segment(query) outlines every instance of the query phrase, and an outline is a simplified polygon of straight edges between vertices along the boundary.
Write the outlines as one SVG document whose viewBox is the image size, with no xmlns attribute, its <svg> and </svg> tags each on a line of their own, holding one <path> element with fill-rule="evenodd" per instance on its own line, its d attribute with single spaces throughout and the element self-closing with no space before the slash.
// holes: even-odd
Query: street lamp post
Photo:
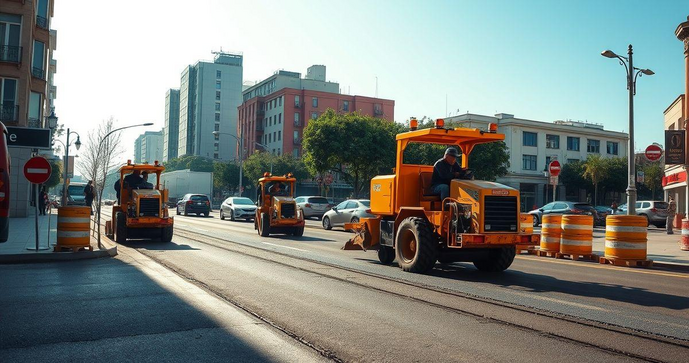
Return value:
<svg viewBox="0 0 689 363">
<path fill-rule="evenodd" d="M 617 58 L 625 68 L 627 76 L 627 88 L 629 91 L 629 129 L 628 152 L 628 177 L 627 198 L 627 215 L 636 215 L 635 205 L 636 201 L 635 161 L 634 140 L 634 108 L 633 103 L 636 92 L 636 83 L 637 77 L 644 75 L 652 75 L 655 73 L 649 69 L 641 69 L 633 66 L 633 49 L 631 43 L 628 47 L 628 57 L 618 55 L 610 50 L 602 51 L 601 55 L 608 58 Z"/>
<path fill-rule="evenodd" d="M 242 133 L 240 127 L 240 133 L 239 137 L 233 134 L 228 133 L 224 133 L 217 131 L 213 131 L 213 135 L 227 135 L 232 137 L 236 139 L 238 143 L 239 147 L 240 170 L 239 171 L 239 196 L 242 196 L 243 190 L 243 163 L 244 157 L 243 138 Z"/>
<path fill-rule="evenodd" d="M 65 147 L 65 152 L 63 170 L 64 168 L 63 179 L 63 189 L 62 193 L 61 204 L 63 207 L 67 205 L 67 194 L 68 172 L 69 152 L 69 148 L 71 145 L 69 140 L 70 138 L 70 134 L 74 133 L 78 137 L 74 145 L 78 151 L 81 145 L 80 138 L 78 132 L 72 132 L 68 127 L 67 132 Z"/>
</svg>

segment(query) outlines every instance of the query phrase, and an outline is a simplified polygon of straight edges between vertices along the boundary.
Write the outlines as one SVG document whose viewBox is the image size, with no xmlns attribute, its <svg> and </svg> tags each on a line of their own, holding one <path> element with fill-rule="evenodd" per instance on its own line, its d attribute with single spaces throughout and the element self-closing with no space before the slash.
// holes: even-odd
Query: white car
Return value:
<svg viewBox="0 0 689 363">
<path fill-rule="evenodd" d="M 228 197 L 222 204 L 220 208 L 220 219 L 224 221 L 227 217 L 234 222 L 237 219 L 245 219 L 248 221 L 254 219 L 257 207 L 251 199 L 244 197 Z"/>
<path fill-rule="evenodd" d="M 316 217 L 320 220 L 324 214 L 326 212 L 330 209 L 331 205 L 325 197 L 315 196 L 304 196 L 298 197 L 296 199 L 297 206 L 303 211 L 305 219 L 306 218 Z"/>
</svg>

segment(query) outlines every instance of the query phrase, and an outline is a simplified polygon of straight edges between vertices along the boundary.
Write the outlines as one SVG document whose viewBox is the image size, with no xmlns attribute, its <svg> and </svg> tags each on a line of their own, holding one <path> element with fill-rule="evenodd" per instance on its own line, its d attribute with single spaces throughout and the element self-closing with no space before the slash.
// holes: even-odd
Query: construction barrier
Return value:
<svg viewBox="0 0 689 363">
<path fill-rule="evenodd" d="M 54 251 L 60 251 L 64 248 L 68 248 L 76 251 L 82 248 L 91 249 L 89 231 L 90 233 L 90 208 L 85 206 L 67 206 L 58 208 L 57 227 L 57 244 Z"/>
<path fill-rule="evenodd" d="M 526 234 L 533 234 L 534 229 L 533 228 L 533 215 L 526 213 L 521 213 L 520 216 L 520 227 L 521 233 Z"/>
<path fill-rule="evenodd" d="M 591 256 L 593 248 L 592 239 L 593 241 L 593 216 L 589 215 L 563 215 L 561 219 L 561 227 L 560 254 L 572 256 L 575 260 L 574 256 Z"/>
<path fill-rule="evenodd" d="M 562 215 L 543 215 L 542 220 L 542 224 L 540 246 L 540 251 L 556 253 L 560 251 L 560 242 L 562 229 L 561 224 Z"/>
<path fill-rule="evenodd" d="M 609 215 L 606 220 L 605 251 L 605 259 L 612 260 L 627 260 L 646 261 L 647 253 L 647 228 L 648 222 L 645 216 L 627 215 Z"/>
<path fill-rule="evenodd" d="M 683 219 L 681 223 L 681 230 L 680 249 L 683 251 L 689 251 L 689 219 Z"/>
</svg>

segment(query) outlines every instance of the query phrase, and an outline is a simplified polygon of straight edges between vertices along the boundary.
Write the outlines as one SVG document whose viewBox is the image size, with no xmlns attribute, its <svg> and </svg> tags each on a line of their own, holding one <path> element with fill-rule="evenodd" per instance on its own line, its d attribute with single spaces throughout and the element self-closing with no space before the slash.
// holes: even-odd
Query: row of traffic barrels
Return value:
<svg viewBox="0 0 689 363">
<path fill-rule="evenodd" d="M 543 215 L 542 224 L 540 250 L 547 252 L 556 252 L 573 255 L 592 255 L 593 223 L 593 217 L 589 215 Z M 647 254 L 647 219 L 643 216 L 611 215 L 606 218 L 605 251 L 605 258 L 625 260 L 646 260 Z M 689 230 L 689 220 L 686 225 L 686 229 Z"/>
</svg>

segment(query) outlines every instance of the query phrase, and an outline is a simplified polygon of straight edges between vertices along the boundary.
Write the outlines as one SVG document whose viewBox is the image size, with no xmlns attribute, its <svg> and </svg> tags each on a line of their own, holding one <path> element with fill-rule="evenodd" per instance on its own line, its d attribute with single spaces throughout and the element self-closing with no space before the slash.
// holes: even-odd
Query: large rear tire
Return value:
<svg viewBox="0 0 689 363">
<path fill-rule="evenodd" d="M 162 228 L 161 237 L 161 241 L 164 242 L 171 242 L 173 237 L 174 232 L 172 226 L 168 226 L 170 227 L 166 227 Z"/>
<path fill-rule="evenodd" d="M 391 247 L 387 246 L 383 246 L 381 245 L 378 250 L 378 257 L 381 264 L 385 265 L 389 265 L 394 261 L 395 257 L 395 249 Z"/>
<path fill-rule="evenodd" d="M 263 237 L 268 237 L 270 233 L 270 217 L 268 213 L 261 213 L 260 218 L 258 222 L 259 231 L 259 235 Z"/>
<path fill-rule="evenodd" d="M 432 269 L 436 263 L 439 252 L 438 240 L 425 219 L 417 217 L 408 217 L 402 221 L 398 229 L 396 240 L 396 248 L 398 264 L 404 271 L 418 273 L 425 273 Z"/>
<path fill-rule="evenodd" d="M 473 262 L 476 268 L 481 271 L 488 272 L 500 272 L 506 270 L 512 263 L 516 254 L 516 250 L 514 246 L 510 247 L 506 247 L 493 249 L 488 250 L 489 257 L 485 259 L 479 260 Z"/>
<path fill-rule="evenodd" d="M 297 237 L 299 237 L 303 236 L 304 231 L 304 227 L 303 226 L 301 227 L 297 227 L 293 228 L 292 234 Z"/>
<path fill-rule="evenodd" d="M 127 236 L 126 215 L 122 212 L 116 212 L 116 224 L 115 239 L 117 243 L 126 243 Z"/>
</svg>

